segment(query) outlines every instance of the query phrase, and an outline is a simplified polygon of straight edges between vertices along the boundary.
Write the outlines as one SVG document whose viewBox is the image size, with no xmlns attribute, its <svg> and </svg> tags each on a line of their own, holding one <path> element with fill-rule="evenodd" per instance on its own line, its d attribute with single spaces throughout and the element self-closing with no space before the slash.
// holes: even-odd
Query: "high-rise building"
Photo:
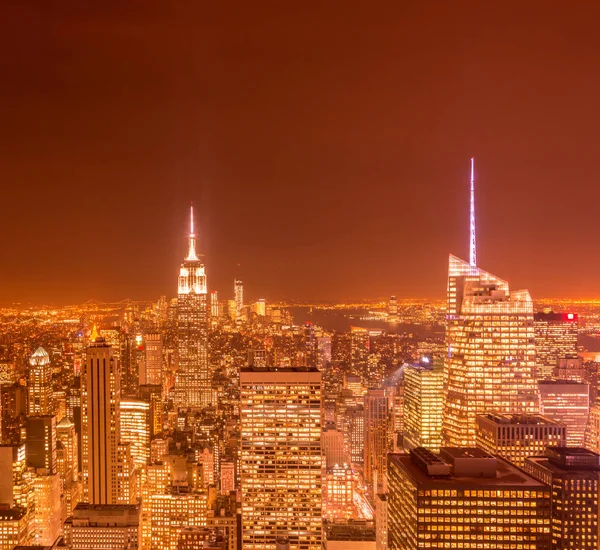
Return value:
<svg viewBox="0 0 600 550">
<path fill-rule="evenodd" d="M 442 431 L 442 440 L 446 445 L 475 447 L 476 438 L 476 416 L 492 410 L 509 414 L 530 414 L 538 412 L 535 364 L 535 341 L 533 303 L 528 291 L 509 291 L 509 283 L 477 267 L 475 216 L 474 158 L 471 158 L 470 182 L 469 263 L 450 254 L 448 274 L 446 322 L 446 355 L 444 371 L 444 409 Z"/>
<path fill-rule="evenodd" d="M 86 361 L 82 378 L 82 448 L 84 501 L 93 504 L 116 504 L 118 500 L 118 446 L 120 434 L 120 371 L 118 363 L 112 354 L 112 348 L 102 337 L 98 337 L 87 349 Z"/>
<path fill-rule="evenodd" d="M 446 444 L 456 446 L 476 446 L 476 416 L 493 410 L 505 414 L 534 414 L 538 412 L 537 393 L 535 374 L 535 352 L 533 318 L 533 303 L 527 291 L 510 291 L 507 282 L 451 255 L 449 263 L 447 319 L 446 334 L 447 355 L 444 372 L 444 408 L 442 438 Z"/>
<path fill-rule="evenodd" d="M 243 310 L 244 306 L 243 289 L 243 284 L 242 280 L 236 279 L 234 281 L 234 289 L 235 311 L 235 319 L 238 320 L 242 318 Z"/>
<path fill-rule="evenodd" d="M 43 415 L 52 414 L 52 396 L 53 392 L 52 381 L 52 372 L 49 355 L 42 347 L 39 347 L 31 356 L 29 360 L 30 367 L 29 371 L 28 394 L 28 415 Z"/>
<path fill-rule="evenodd" d="M 550 310 L 546 310 L 534 314 L 536 360 L 538 379 L 543 380 L 552 380 L 553 371 L 559 359 L 577 357 L 578 327 L 578 314 L 572 313 L 555 312 Z"/>
<path fill-rule="evenodd" d="M 387 501 L 389 545 L 390 550 L 438 550 L 455 548 L 470 549 L 487 548 L 501 550 L 515 548 L 542 550 L 550 550 L 549 536 L 550 526 L 550 488 L 507 462 L 474 448 L 441 448 L 439 456 L 424 448 L 412 449 L 409 454 L 389 454 L 388 496 Z"/>
<path fill-rule="evenodd" d="M 82 484 L 79 473 L 78 448 L 78 437 L 75 429 L 75 425 L 70 418 L 65 417 L 58 424 L 56 429 L 57 437 L 57 464 L 58 470 L 62 483 L 62 490 L 64 497 L 65 517 L 71 516 L 74 508 L 78 502 L 82 501 Z"/>
<path fill-rule="evenodd" d="M 388 546 L 388 502 L 387 504 L 388 497 L 387 493 L 378 493 L 375 498 L 375 515 L 376 537 L 376 550 L 387 550 Z"/>
<path fill-rule="evenodd" d="M 217 318 L 221 316 L 221 314 L 218 297 L 218 291 L 215 290 L 210 292 L 210 301 L 211 315 L 213 318 Z"/>
<path fill-rule="evenodd" d="M 398 314 L 398 304 L 396 296 L 391 296 L 388 302 L 387 315 L 388 313 L 388 322 L 393 323 L 397 323 L 399 319 Z"/>
<path fill-rule="evenodd" d="M 322 448 L 327 468 L 331 468 L 335 466 L 342 466 L 350 463 L 349 456 L 346 449 L 345 439 L 343 432 L 332 427 L 323 430 L 322 437 Z"/>
<path fill-rule="evenodd" d="M 347 408 L 344 417 L 343 429 L 348 450 L 349 448 L 351 462 L 355 465 L 364 465 L 365 433 L 365 410 L 363 405 L 360 405 Z"/>
<path fill-rule="evenodd" d="M 585 433 L 585 448 L 596 453 L 600 453 L 600 405 L 593 405 L 590 409 L 588 420 Z"/>
<path fill-rule="evenodd" d="M 149 462 L 150 456 L 150 404 L 142 400 L 130 398 L 123 398 L 120 402 L 120 442 L 131 444 L 131 454 L 135 467 L 142 468 Z"/>
<path fill-rule="evenodd" d="M 139 385 L 163 385 L 163 338 L 161 333 L 146 333 L 144 337 L 145 345 L 145 375 L 144 379 L 140 378 Z"/>
<path fill-rule="evenodd" d="M 315 368 L 298 368 L 268 370 L 247 368 L 241 370 L 241 445 L 242 543 L 245 550 L 274 549 L 278 536 L 289 536 L 291 548 L 297 550 L 320 550 L 322 543 L 321 460 L 321 373 Z"/>
<path fill-rule="evenodd" d="M 26 422 L 26 457 L 28 465 L 36 469 L 42 469 L 46 471 L 46 474 L 55 474 L 57 470 L 57 455 L 56 444 L 57 440 L 56 427 L 56 417 L 51 415 L 41 415 L 39 416 L 28 416 Z"/>
<path fill-rule="evenodd" d="M 254 312 L 257 316 L 261 317 L 265 317 L 266 315 L 266 300 L 261 298 L 254 304 Z"/>
<path fill-rule="evenodd" d="M 74 509 L 73 516 L 66 521 L 64 527 L 66 543 L 71 550 L 139 550 L 141 541 L 140 530 L 140 504 L 115 505 L 97 505 L 85 503 L 80 503 Z"/>
<path fill-rule="evenodd" d="M 63 503 L 61 497 L 61 481 L 60 476 L 57 472 L 52 474 L 41 474 L 35 475 L 33 483 L 34 504 L 33 523 L 33 539 L 36 545 L 45 546 L 50 546 L 58 539 L 62 523 L 61 519 Z"/>
<path fill-rule="evenodd" d="M 477 416 L 477 447 L 490 454 L 498 455 L 517 467 L 522 468 L 527 457 L 542 454 L 547 446 L 564 446 L 566 442 L 566 429 L 565 425 L 540 415 L 508 415 L 489 413 Z"/>
<path fill-rule="evenodd" d="M 420 363 L 408 366 L 404 370 L 404 426 L 403 441 L 404 449 L 409 450 L 416 447 L 424 447 L 438 453 L 441 445 L 441 436 L 443 405 L 443 362 L 433 362 L 426 356 Z"/>
<path fill-rule="evenodd" d="M 391 423 L 390 404 L 384 389 L 369 389 L 364 399 L 364 479 L 376 492 L 385 482 L 387 462 L 387 454 L 391 446 Z"/>
<path fill-rule="evenodd" d="M 585 432 L 588 420 L 590 406 L 589 384 L 565 381 L 540 381 L 538 385 L 539 389 L 540 414 L 566 426 L 566 444 L 570 447 L 583 447 L 585 438 Z"/>
<path fill-rule="evenodd" d="M 572 357 L 568 358 L 559 358 L 553 372 L 553 380 L 561 380 L 573 381 L 581 383 L 588 382 L 588 375 L 584 366 L 582 357 Z"/>
<path fill-rule="evenodd" d="M 565 550 L 569 549 L 586 550 L 597 550 L 599 542 L 598 533 L 599 511 L 599 502 L 598 495 L 600 471 L 600 456 L 586 449 L 567 447 L 548 447 L 544 456 L 527 458 L 523 470 L 533 477 L 552 487 L 552 521 L 551 526 L 552 550 Z"/>
<path fill-rule="evenodd" d="M 181 408 L 192 407 L 205 407 L 213 403 L 212 374 L 208 359 L 208 330 L 207 285 L 205 267 L 197 255 L 195 247 L 196 240 L 194 230 L 193 208 L 192 207 L 188 254 L 180 268 L 178 284 L 177 313 L 178 358 L 179 362 L 175 381 L 174 396 L 174 405 Z"/>
<path fill-rule="evenodd" d="M 356 327 L 352 326 L 350 334 L 350 366 L 352 374 L 359 376 L 364 383 L 366 379 L 367 363 L 370 347 L 369 333 L 367 329 L 360 327 Z"/>
</svg>

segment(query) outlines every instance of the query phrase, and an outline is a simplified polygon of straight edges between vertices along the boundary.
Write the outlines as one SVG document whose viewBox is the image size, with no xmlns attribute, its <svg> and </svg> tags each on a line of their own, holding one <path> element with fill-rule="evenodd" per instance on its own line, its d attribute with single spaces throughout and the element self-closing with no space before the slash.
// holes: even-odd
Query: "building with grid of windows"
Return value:
<svg viewBox="0 0 600 550">
<path fill-rule="evenodd" d="M 545 380 L 551 380 L 559 359 L 577 358 L 578 326 L 578 314 L 572 313 L 554 312 L 550 310 L 535 313 L 534 318 L 536 359 L 538 379 Z"/>
<path fill-rule="evenodd" d="M 550 486 L 552 493 L 552 550 L 596 550 L 598 546 L 599 501 L 598 496 L 600 469 L 600 455 L 582 448 L 558 447 L 548 447 L 544 456 L 527 458 L 524 469 L 528 474 Z"/>
<path fill-rule="evenodd" d="M 508 415 L 489 413 L 477 416 L 477 447 L 491 454 L 498 455 L 516 466 L 522 468 L 527 457 L 543 454 L 547 446 L 564 446 L 566 442 L 566 428 L 564 424 L 560 423 L 539 415 Z"/>
<path fill-rule="evenodd" d="M 550 550 L 550 490 L 548 486 L 501 459 L 474 448 L 441 448 L 439 456 L 424 448 L 417 448 L 406 454 L 389 454 L 387 507 L 388 527 L 388 545 L 391 550 L 415 550 L 472 549 L 507 550 L 511 549 Z"/>
<path fill-rule="evenodd" d="M 476 446 L 476 416 L 491 411 L 511 414 L 538 413 L 537 391 L 535 375 L 535 347 L 533 319 L 533 303 L 528 291 L 510 291 L 507 282 L 478 268 L 450 254 L 449 262 L 446 337 L 447 354 L 444 370 L 444 407 L 442 437 L 444 444 L 455 446 Z"/>
<path fill-rule="evenodd" d="M 419 364 L 407 366 L 404 370 L 404 422 L 403 443 L 405 451 L 418 447 L 424 447 L 438 453 L 441 443 L 441 436 L 443 405 L 443 363 L 432 363 L 429 358 L 425 358 Z"/>
<path fill-rule="evenodd" d="M 539 381 L 539 393 L 540 413 L 545 416 L 558 422 L 563 423 L 566 427 L 566 445 L 574 447 L 583 447 L 585 439 L 585 432 L 588 421 L 590 407 L 589 384 L 570 381 Z"/>
<path fill-rule="evenodd" d="M 242 545 L 245 550 L 274 549 L 279 536 L 288 536 L 291 550 L 317 550 L 322 546 L 321 429 L 321 373 L 315 368 L 296 367 L 276 369 L 244 368 L 240 373 L 241 396 L 241 439 Z"/>
</svg>

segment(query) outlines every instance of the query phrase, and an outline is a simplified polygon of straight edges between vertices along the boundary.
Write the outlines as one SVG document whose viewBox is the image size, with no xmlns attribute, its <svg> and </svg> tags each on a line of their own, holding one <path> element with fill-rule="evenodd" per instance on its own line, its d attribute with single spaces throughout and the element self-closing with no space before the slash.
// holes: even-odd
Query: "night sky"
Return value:
<svg viewBox="0 0 600 550">
<path fill-rule="evenodd" d="M 185 252 L 189 201 L 196 205 L 200 252 L 205 254 L 209 287 L 229 299 L 235 276 L 244 279 L 247 298 L 325 300 L 444 296 L 448 253 L 468 256 L 468 173 L 470 156 L 476 157 L 479 266 L 540 297 L 598 297 L 600 219 L 600 9 L 591 2 L 428 2 L 424 1 L 362 2 L 67 2 L 4 0 L 0 7 L 0 176 L 2 184 L 0 302 L 73 303 L 88 300 L 150 299 L 176 293 L 177 270 Z"/>
</svg>

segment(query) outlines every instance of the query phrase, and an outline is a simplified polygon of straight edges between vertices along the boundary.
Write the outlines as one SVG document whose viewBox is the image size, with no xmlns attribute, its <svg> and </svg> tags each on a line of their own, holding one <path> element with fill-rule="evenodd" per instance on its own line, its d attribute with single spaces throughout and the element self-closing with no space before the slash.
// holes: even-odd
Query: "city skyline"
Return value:
<svg viewBox="0 0 600 550">
<path fill-rule="evenodd" d="M 245 7 L 225 13 L 222 7 L 115 6 L 100 13 L 91 6 L 35 7 L 6 1 L 1 13 L 14 23 L 2 37 L 6 84 L 0 94 L 5 129 L 0 147 L 8 208 L 0 223 L 5 240 L 0 301 L 76 303 L 88 300 L 145 299 L 173 292 L 170 267 L 181 256 L 182 212 L 191 199 L 198 208 L 199 243 L 215 289 L 222 293 L 238 277 L 269 299 L 334 300 L 396 296 L 442 297 L 446 253 L 464 256 L 468 158 L 477 161 L 479 264 L 537 295 L 596 297 L 596 259 L 589 253 L 598 231 L 595 224 L 598 75 L 587 69 L 599 40 L 591 26 L 599 10 L 593 5 L 581 11 L 535 3 L 518 6 L 520 17 L 513 17 L 511 5 L 488 6 L 467 2 L 449 11 L 440 4 L 399 6 L 390 3 L 367 15 L 352 2 L 343 11 Z M 104 243 L 114 259 L 100 271 L 82 251 L 92 242 Z M 578 261 L 578 269 L 554 260 L 563 256 Z M 357 261 L 378 269 L 355 270 Z"/>
</svg>

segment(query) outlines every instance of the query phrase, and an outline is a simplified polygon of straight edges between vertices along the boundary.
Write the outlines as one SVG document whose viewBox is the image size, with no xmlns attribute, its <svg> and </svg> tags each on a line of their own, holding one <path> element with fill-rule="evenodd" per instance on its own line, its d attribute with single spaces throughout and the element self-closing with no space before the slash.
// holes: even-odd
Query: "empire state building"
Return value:
<svg viewBox="0 0 600 550">
<path fill-rule="evenodd" d="M 208 360 L 208 325 L 207 288 L 205 267 L 197 255 L 195 247 L 193 205 L 190 211 L 189 251 L 180 268 L 178 282 L 177 319 L 178 353 L 178 366 L 174 390 L 174 405 L 180 408 L 195 407 L 205 407 L 211 404 L 213 392 L 211 385 L 211 373 Z"/>
</svg>

